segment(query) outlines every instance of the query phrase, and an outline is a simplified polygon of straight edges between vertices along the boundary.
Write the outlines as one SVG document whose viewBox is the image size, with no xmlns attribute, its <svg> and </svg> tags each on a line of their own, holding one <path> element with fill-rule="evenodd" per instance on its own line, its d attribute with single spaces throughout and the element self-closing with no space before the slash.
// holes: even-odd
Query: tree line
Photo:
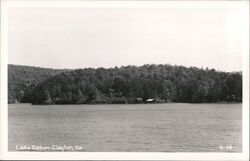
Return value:
<svg viewBox="0 0 250 161">
<path fill-rule="evenodd" d="M 61 73 L 70 70 L 64 69 L 65 70 L 60 70 L 48 68 L 44 68 L 28 66 L 17 65 L 9 64 L 8 67 L 8 103 L 10 103 L 21 102 L 21 101 L 24 96 L 26 90 L 34 87 L 40 83 L 44 81 L 50 77 Z"/>
<path fill-rule="evenodd" d="M 142 66 L 127 66 L 104 69 L 106 68 L 99 68 L 95 69 L 91 68 L 62 71 L 57 74 L 49 76 L 48 78 L 36 84 L 28 86 L 23 89 L 23 95 L 19 98 L 20 102 L 38 104 L 76 104 L 99 103 L 142 103 L 147 101 L 147 99 L 153 99 L 157 102 L 174 102 L 197 103 L 228 102 L 242 102 L 242 74 L 239 72 L 227 72 L 217 71 L 214 69 L 202 69 L 194 67 L 189 67 L 179 66 L 147 64 Z"/>
</svg>

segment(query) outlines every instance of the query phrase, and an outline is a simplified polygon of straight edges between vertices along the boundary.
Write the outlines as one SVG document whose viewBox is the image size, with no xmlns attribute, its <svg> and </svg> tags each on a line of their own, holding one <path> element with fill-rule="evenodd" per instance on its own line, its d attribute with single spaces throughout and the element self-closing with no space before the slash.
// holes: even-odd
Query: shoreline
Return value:
<svg viewBox="0 0 250 161">
<path fill-rule="evenodd" d="M 211 102 L 197 103 L 181 102 L 166 102 L 164 103 L 126 103 L 128 104 L 122 103 L 117 103 L 107 104 L 109 103 L 105 104 L 96 104 L 92 103 L 82 104 L 40 104 L 24 103 L 8 103 L 8 105 L 12 105 L 27 104 L 35 106 L 47 106 L 47 105 L 49 106 L 58 105 L 56 106 L 61 105 L 144 105 L 161 104 L 242 104 L 242 102 Z"/>
</svg>

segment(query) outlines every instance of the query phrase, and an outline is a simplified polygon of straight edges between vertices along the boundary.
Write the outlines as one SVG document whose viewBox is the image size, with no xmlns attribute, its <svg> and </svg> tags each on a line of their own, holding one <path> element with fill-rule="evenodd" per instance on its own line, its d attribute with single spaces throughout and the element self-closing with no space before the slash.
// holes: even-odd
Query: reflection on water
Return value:
<svg viewBox="0 0 250 161">
<path fill-rule="evenodd" d="M 26 145 L 29 146 L 33 145 L 46 147 L 59 146 L 79 146 L 83 147 L 83 151 L 94 152 L 195 152 L 241 152 L 241 122 L 241 110 L 242 104 L 152 104 L 130 105 L 40 105 L 33 106 L 28 104 L 19 104 L 15 105 L 9 105 L 9 151 L 21 150 L 20 146 Z M 16 149 L 18 145 L 19 149 Z"/>
</svg>

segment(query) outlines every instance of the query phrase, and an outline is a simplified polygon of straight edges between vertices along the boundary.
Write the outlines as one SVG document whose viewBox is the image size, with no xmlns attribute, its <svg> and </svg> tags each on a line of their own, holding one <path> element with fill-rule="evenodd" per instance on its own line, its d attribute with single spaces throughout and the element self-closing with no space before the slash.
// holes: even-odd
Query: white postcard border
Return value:
<svg viewBox="0 0 250 161">
<path fill-rule="evenodd" d="M 1 106 L 0 110 L 1 122 L 1 136 L 0 159 L 9 160 L 9 159 L 16 160 L 48 160 L 93 160 L 248 160 L 249 158 L 249 5 L 247 0 L 233 1 L 193 1 L 194 3 L 187 1 L 64 1 L 18 1 L 12 0 L 14 1 L 3 0 L 1 4 Z M 243 121 L 242 126 L 243 130 L 242 135 L 242 153 L 180 153 L 176 153 L 140 152 L 73 152 L 8 152 L 8 123 L 7 84 L 8 40 L 8 8 L 13 7 L 146 7 L 203 7 L 242 7 L 243 11 L 243 17 L 245 21 L 245 25 L 242 28 L 243 33 L 242 37 L 244 38 L 243 42 L 243 106 L 242 115 Z"/>
</svg>

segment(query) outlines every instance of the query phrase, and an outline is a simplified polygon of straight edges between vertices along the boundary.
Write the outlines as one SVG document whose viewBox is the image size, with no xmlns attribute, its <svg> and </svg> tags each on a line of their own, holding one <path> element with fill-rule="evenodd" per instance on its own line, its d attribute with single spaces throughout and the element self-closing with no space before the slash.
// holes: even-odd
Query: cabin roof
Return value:
<svg viewBox="0 0 250 161">
<path fill-rule="evenodd" d="M 148 99 L 145 101 L 154 101 L 154 99 Z"/>
</svg>

